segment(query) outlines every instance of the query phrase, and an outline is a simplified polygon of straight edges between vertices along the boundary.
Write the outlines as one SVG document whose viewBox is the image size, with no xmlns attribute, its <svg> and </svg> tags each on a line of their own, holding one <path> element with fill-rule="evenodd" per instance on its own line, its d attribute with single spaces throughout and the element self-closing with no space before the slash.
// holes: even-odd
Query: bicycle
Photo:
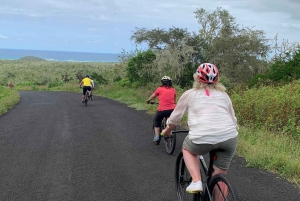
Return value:
<svg viewBox="0 0 300 201">
<path fill-rule="evenodd" d="M 182 152 L 179 153 L 176 160 L 175 171 L 175 179 L 177 196 L 179 201 L 239 201 L 239 197 L 234 187 L 230 184 L 228 180 L 224 174 L 217 174 L 212 177 L 213 168 L 213 164 L 217 157 L 215 153 L 223 150 L 221 149 L 217 149 L 209 152 L 209 166 L 206 165 L 204 157 L 200 155 L 199 157 L 201 169 L 201 174 L 203 186 L 203 192 L 198 192 L 192 193 L 186 192 L 186 187 L 191 183 L 192 179 L 187 169 L 184 161 Z M 177 131 L 172 131 L 172 133 L 188 133 L 188 130 L 179 130 Z"/>
<path fill-rule="evenodd" d="M 165 149 L 168 154 L 172 155 L 175 149 L 176 143 L 176 134 L 175 134 L 171 136 L 162 136 L 160 133 L 159 137 L 159 141 L 153 142 L 157 145 L 159 145 L 160 142 L 162 138 L 163 138 L 165 145 Z M 161 123 L 160 132 L 161 133 L 163 129 L 165 129 L 167 126 L 166 121 L 167 123 L 167 118 L 164 117 Z M 155 133 L 154 126 L 153 124 L 153 129 L 152 134 L 154 138 L 156 134 Z M 155 102 L 154 102 L 150 102 L 150 104 L 159 104 Z M 174 130 L 176 130 L 175 128 Z"/>
<path fill-rule="evenodd" d="M 85 94 L 84 99 L 85 106 L 87 106 L 88 101 L 91 97 L 89 95 L 89 91 L 87 90 Z M 80 88 L 81 88 L 81 87 L 80 86 Z"/>
</svg>

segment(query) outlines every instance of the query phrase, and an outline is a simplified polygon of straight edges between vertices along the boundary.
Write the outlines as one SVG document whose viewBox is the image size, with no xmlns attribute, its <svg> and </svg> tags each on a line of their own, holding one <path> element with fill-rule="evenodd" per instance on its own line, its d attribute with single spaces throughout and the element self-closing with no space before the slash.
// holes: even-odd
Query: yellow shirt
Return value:
<svg viewBox="0 0 300 201">
<path fill-rule="evenodd" d="M 91 86 L 91 79 L 86 77 L 87 78 L 85 78 L 82 80 L 83 86 Z"/>
</svg>

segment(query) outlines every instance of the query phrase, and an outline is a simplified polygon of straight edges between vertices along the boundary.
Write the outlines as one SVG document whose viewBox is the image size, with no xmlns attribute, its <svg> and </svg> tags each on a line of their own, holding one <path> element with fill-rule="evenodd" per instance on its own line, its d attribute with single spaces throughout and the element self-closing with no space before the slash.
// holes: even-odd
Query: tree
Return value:
<svg viewBox="0 0 300 201">
<path fill-rule="evenodd" d="M 159 50 L 163 50 L 165 47 L 170 46 L 175 47 L 181 44 L 181 42 L 190 36 L 186 29 L 177 28 L 173 27 L 168 30 L 158 28 L 150 30 L 144 29 L 146 28 L 140 28 L 142 29 L 137 28 L 133 35 L 131 36 L 131 40 L 132 40 L 137 44 L 146 43 L 149 47 L 149 49 Z"/>
<path fill-rule="evenodd" d="M 129 80 L 131 83 L 146 84 L 153 81 L 153 78 L 155 74 L 153 74 L 153 61 L 156 57 L 154 52 L 151 50 L 147 50 L 149 51 L 141 52 L 137 53 L 137 55 L 129 59 L 128 64 L 126 70 L 126 76 Z"/>
<path fill-rule="evenodd" d="M 196 18 L 201 27 L 199 29 L 199 37 L 201 42 L 200 46 L 202 46 L 202 54 L 206 62 L 211 62 L 218 66 L 221 72 L 232 81 L 241 83 L 253 77 L 253 75 L 259 72 L 265 71 L 267 68 L 266 58 L 270 50 L 270 46 L 266 43 L 269 41 L 265 37 L 265 32 L 258 30 L 253 30 L 250 28 L 239 28 L 235 21 L 235 18 L 230 15 L 229 12 L 221 8 L 219 8 L 211 13 L 207 12 L 203 9 L 199 9 L 195 12 Z"/>
</svg>

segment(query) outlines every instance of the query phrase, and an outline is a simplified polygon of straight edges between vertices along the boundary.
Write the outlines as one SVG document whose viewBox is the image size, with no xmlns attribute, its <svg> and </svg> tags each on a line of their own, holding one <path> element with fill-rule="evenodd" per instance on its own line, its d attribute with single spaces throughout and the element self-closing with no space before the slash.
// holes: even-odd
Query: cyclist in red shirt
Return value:
<svg viewBox="0 0 300 201">
<path fill-rule="evenodd" d="M 159 104 L 154 119 L 154 124 L 155 136 L 153 141 L 155 142 L 159 141 L 161 122 L 164 117 L 168 118 L 171 114 L 176 106 L 176 91 L 172 84 L 171 78 L 168 76 L 163 76 L 161 80 L 162 85 L 156 89 L 154 93 L 150 96 L 146 102 L 149 104 L 151 100 L 155 99 L 157 97 L 159 101 Z"/>
</svg>

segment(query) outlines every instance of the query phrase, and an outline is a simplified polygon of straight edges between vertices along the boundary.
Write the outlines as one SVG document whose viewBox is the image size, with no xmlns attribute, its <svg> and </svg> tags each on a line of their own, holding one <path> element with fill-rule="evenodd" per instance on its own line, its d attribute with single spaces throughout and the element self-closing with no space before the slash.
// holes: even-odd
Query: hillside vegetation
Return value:
<svg viewBox="0 0 300 201">
<path fill-rule="evenodd" d="M 30 56 L 27 56 L 23 57 L 17 60 L 24 61 L 46 61 L 46 59 L 38 58 L 40 57 Z"/>
</svg>

